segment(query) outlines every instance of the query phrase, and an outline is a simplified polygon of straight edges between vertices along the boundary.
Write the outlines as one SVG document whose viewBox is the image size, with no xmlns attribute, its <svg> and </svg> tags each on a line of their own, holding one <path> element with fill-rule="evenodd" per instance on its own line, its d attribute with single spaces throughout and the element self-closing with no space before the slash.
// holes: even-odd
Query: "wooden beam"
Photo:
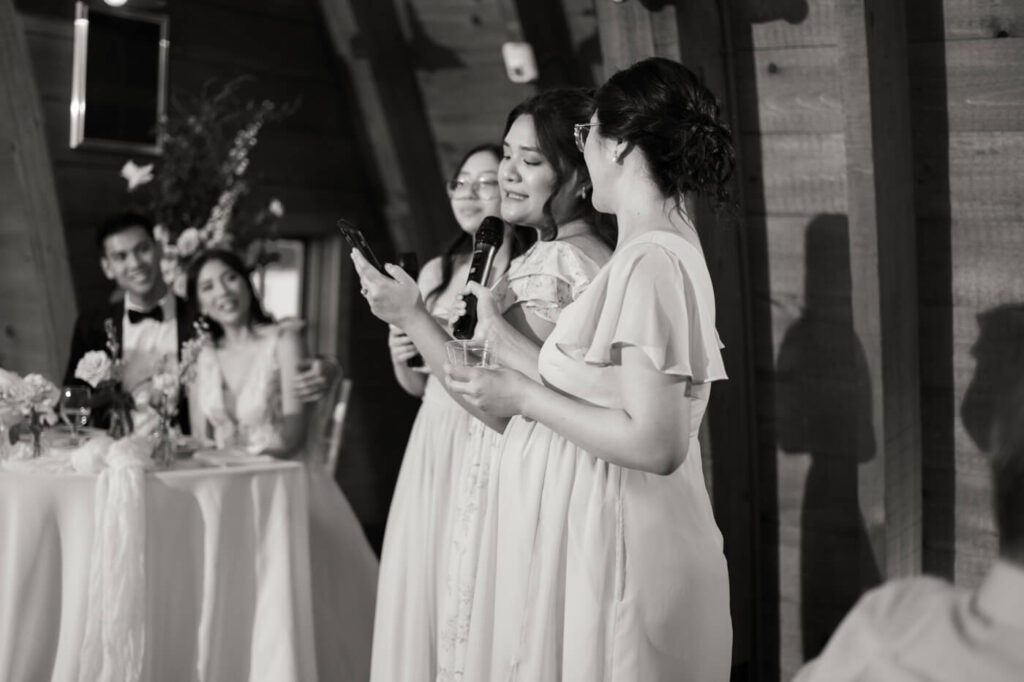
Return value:
<svg viewBox="0 0 1024 682">
<path fill-rule="evenodd" d="M 849 223 L 854 329 L 866 353 L 871 391 L 871 405 L 876 457 L 858 467 L 859 500 L 873 556 L 884 577 L 891 578 L 921 572 L 921 448 L 916 235 L 914 211 L 907 44 L 904 0 L 837 0 L 837 12 L 840 85 L 845 119 L 846 187 Z"/>
<path fill-rule="evenodd" d="M 40 372 L 53 379 L 62 376 L 76 312 L 67 251 L 50 160 L 46 144 L 42 112 L 22 24 L 11 0 L 0 0 L 0 188 L 0 340 L 0 366 L 19 372 Z"/>
<path fill-rule="evenodd" d="M 436 253 L 451 237 L 451 213 L 443 187 L 443 178 L 435 151 L 432 131 L 426 118 L 422 99 L 392 0 L 319 0 L 335 50 L 351 80 L 355 102 L 367 138 L 365 148 L 376 169 L 387 228 L 397 251 L 416 251 L 425 257 Z"/>
<path fill-rule="evenodd" d="M 595 0 L 605 78 L 643 58 L 660 55 L 656 44 L 656 26 L 661 22 L 675 30 L 675 7 L 671 5 L 664 7 L 657 13 L 647 9 L 637 1 L 616 3 L 611 0 Z M 678 43 L 676 43 L 676 53 L 674 57 L 678 59 Z M 660 56 L 673 57 L 671 53 Z"/>
</svg>

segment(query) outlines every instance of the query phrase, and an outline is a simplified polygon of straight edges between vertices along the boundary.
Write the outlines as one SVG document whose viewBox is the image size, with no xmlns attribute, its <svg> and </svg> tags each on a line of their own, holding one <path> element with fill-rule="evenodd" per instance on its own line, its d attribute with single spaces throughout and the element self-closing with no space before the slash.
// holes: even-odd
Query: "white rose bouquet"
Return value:
<svg viewBox="0 0 1024 682">
<path fill-rule="evenodd" d="M 0 384 L 0 413 L 6 422 L 18 421 L 9 432 L 9 444 L 14 444 L 22 428 L 27 428 L 33 435 L 32 456 L 37 458 L 41 453 L 41 434 L 44 427 L 58 422 L 55 408 L 60 398 L 60 392 L 57 386 L 39 374 L 28 374 L 23 379 L 5 371 L 4 381 Z"/>
</svg>

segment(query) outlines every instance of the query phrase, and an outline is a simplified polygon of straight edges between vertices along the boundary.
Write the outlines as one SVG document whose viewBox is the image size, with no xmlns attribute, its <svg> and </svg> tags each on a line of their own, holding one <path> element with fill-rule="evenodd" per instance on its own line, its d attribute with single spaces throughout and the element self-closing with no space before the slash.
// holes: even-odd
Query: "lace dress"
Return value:
<svg viewBox="0 0 1024 682">
<path fill-rule="evenodd" d="M 595 405 L 621 409 L 620 380 L 612 349 L 626 345 L 642 349 L 659 372 L 690 378 L 692 394 L 688 456 L 674 473 L 662 477 L 614 465 L 595 457 L 539 423 L 517 416 L 510 421 L 492 461 L 473 616 L 463 680 L 650 682 L 685 680 L 724 682 L 729 676 L 731 649 L 728 579 L 722 544 L 702 475 L 698 432 L 713 381 L 725 378 L 714 320 L 714 301 L 710 278 L 700 249 L 675 233 L 653 231 L 622 245 L 585 292 L 565 309 L 541 350 L 538 367 L 545 382 L 559 391 Z"/>
<path fill-rule="evenodd" d="M 438 623 L 438 595 L 443 590 L 455 480 L 474 418 L 452 399 L 438 379 L 429 374 L 420 408 L 412 427 L 391 502 L 381 553 L 381 569 L 375 620 L 371 679 L 375 682 L 432 682 L 436 673 L 436 659 Z M 447 327 L 447 304 L 454 295 L 454 290 L 432 300 L 431 312 L 441 325 Z"/>
<path fill-rule="evenodd" d="M 456 489 L 457 501 L 452 517 L 451 545 L 447 578 L 441 610 L 441 632 L 438 651 L 438 681 L 488 679 L 465 674 L 472 625 L 475 617 L 487 622 L 492 617 L 488 605 L 491 593 L 486 585 L 481 588 L 482 599 L 477 600 L 478 570 L 484 536 L 483 529 L 490 499 L 491 467 L 502 436 L 473 419 Z M 582 294 L 602 266 L 572 244 L 562 241 L 536 242 L 528 251 L 512 261 L 506 275 L 491 288 L 503 312 L 518 304 L 549 322 L 556 322 L 565 306 Z"/>
<path fill-rule="evenodd" d="M 301 452 L 293 458 L 305 460 L 308 477 L 311 576 L 318 676 L 320 680 L 368 680 L 370 651 L 377 577 L 377 560 L 349 503 L 323 466 L 325 452 Z M 197 361 L 196 391 L 201 413 L 212 426 L 218 445 L 239 447 L 254 453 L 281 444 L 282 406 L 280 373 L 277 358 L 278 330 L 270 328 L 263 330 L 258 351 L 253 355 L 251 368 L 237 397 L 227 390 L 214 349 L 207 347 Z"/>
</svg>

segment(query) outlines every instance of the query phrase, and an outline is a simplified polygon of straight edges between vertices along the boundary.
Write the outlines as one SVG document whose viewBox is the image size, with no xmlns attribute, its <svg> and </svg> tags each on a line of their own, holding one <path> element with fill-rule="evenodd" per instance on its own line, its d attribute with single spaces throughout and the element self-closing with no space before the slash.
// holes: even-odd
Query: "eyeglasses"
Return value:
<svg viewBox="0 0 1024 682">
<path fill-rule="evenodd" d="M 476 197 L 483 200 L 491 200 L 499 197 L 499 187 L 497 178 L 488 176 L 482 176 L 471 181 L 467 179 L 456 179 L 448 182 L 447 186 L 450 196 L 452 197 L 468 189 Z"/>
<path fill-rule="evenodd" d="M 591 127 L 599 125 L 599 123 L 578 123 L 574 125 L 574 136 L 576 145 L 580 153 L 584 151 L 586 141 Z"/>
</svg>

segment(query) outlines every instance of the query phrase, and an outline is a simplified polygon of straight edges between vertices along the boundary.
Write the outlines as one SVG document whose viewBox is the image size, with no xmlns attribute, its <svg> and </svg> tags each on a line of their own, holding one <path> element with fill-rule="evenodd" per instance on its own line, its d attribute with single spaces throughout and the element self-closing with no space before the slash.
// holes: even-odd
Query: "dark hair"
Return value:
<svg viewBox="0 0 1024 682">
<path fill-rule="evenodd" d="M 997 412 L 993 433 L 995 448 L 991 464 L 994 491 L 993 500 L 996 522 L 999 533 L 1000 545 L 1004 554 L 1015 552 L 1019 556 L 1024 556 L 1024 380 L 1008 395 L 1003 406 Z"/>
<path fill-rule="evenodd" d="M 424 296 L 425 301 L 440 295 L 450 284 L 457 256 L 471 253 L 473 248 L 473 240 L 471 235 L 464 231 L 460 230 L 458 235 L 449 244 L 440 257 L 442 270 L 440 283 Z M 499 162 L 502 157 L 502 150 L 499 145 L 492 143 L 483 143 L 472 148 L 463 155 L 448 179 L 449 186 L 457 180 L 460 172 L 469 158 L 480 152 L 487 152 L 492 154 Z M 510 252 L 512 258 L 522 254 L 533 241 L 532 234 L 527 234 L 524 230 L 515 229 L 512 234 L 514 239 Z"/>
<path fill-rule="evenodd" d="M 135 212 L 122 212 L 105 219 L 95 230 L 95 243 L 101 254 L 105 254 L 105 242 L 107 238 L 115 234 L 135 228 L 140 228 L 146 231 L 152 239 L 154 235 L 154 223 L 149 217 Z"/>
<path fill-rule="evenodd" d="M 555 188 L 543 207 L 544 214 L 549 219 L 550 229 L 542 230 L 541 238 L 546 241 L 557 239 L 558 227 L 551 212 L 551 204 L 555 196 L 575 171 L 582 185 L 588 189 L 593 186 L 582 153 L 576 148 L 573 124 L 589 120 L 594 106 L 593 91 L 580 88 L 558 88 L 540 92 L 517 105 L 508 115 L 503 135 L 506 135 L 519 116 L 528 115 L 532 117 L 540 151 L 556 171 Z M 610 246 L 614 247 L 617 231 L 613 220 L 598 213 L 589 199 L 580 198 L 569 220 L 584 219 L 593 226 L 597 235 Z"/>
<path fill-rule="evenodd" d="M 250 298 L 250 315 L 249 324 L 272 324 L 275 320 L 264 311 L 257 296 L 249 275 L 249 270 L 239 256 L 233 252 L 222 249 L 210 249 L 198 253 L 189 263 L 186 281 L 186 288 L 187 298 L 194 311 L 199 312 L 199 307 L 197 287 L 199 274 L 204 265 L 211 261 L 219 261 L 241 276 L 246 285 Z M 216 341 L 223 337 L 224 332 L 221 326 L 207 316 L 202 316 L 209 326 L 211 337 Z"/>
<path fill-rule="evenodd" d="M 728 183 L 735 169 L 735 155 L 731 132 L 721 117 L 718 101 L 697 75 L 679 63 L 663 58 L 654 57 L 643 60 L 613 75 L 595 95 L 599 134 L 604 138 L 625 141 L 639 148 L 647 160 L 653 179 L 664 195 L 676 197 L 677 207 L 684 194 L 693 193 L 707 197 L 718 203 L 729 201 Z"/>
</svg>

